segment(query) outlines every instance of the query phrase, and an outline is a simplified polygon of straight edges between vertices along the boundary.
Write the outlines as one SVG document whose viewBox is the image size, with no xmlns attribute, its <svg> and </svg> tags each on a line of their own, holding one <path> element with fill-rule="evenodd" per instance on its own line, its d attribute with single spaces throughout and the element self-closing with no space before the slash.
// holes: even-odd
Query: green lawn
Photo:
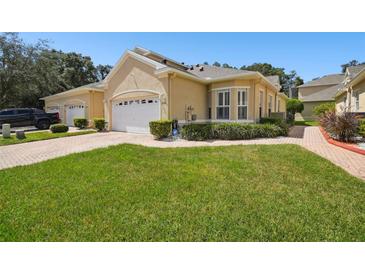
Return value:
<svg viewBox="0 0 365 274">
<path fill-rule="evenodd" d="M 319 121 L 311 121 L 307 120 L 309 121 L 295 121 L 295 125 L 311 126 L 319 126 Z"/>
<path fill-rule="evenodd" d="M 163 149 L 129 145 L 121 145 L 72 155 L 37 164 L 0 171 L 0 241 L 365 241 L 365 182 L 351 176 L 328 161 L 296 145 L 265 145 Z"/>
<path fill-rule="evenodd" d="M 26 138 L 24 139 L 17 139 L 13 133 L 10 138 L 3 138 L 1 134 L 0 137 L 0 146 L 16 144 L 28 142 L 38 141 L 43 140 L 52 139 L 56 138 L 74 136 L 94 133 L 97 131 L 91 130 L 86 130 L 82 131 L 73 132 L 59 133 L 53 133 L 49 131 L 34 132 L 30 132 L 26 133 Z"/>
</svg>

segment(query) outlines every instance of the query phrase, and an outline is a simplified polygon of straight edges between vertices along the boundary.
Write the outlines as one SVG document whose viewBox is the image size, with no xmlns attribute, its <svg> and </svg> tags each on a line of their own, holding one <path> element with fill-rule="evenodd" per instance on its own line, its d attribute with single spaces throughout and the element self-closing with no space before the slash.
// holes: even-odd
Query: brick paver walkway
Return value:
<svg viewBox="0 0 365 274">
<path fill-rule="evenodd" d="M 263 139 L 232 141 L 210 141 L 198 142 L 181 140 L 175 141 L 159 141 L 153 140 L 152 136 L 117 132 L 101 133 L 63 138 L 34 142 L 0 147 L 0 169 L 22 165 L 26 165 L 70 154 L 123 143 L 135 144 L 161 148 L 172 147 L 216 146 L 263 144 L 297 144 L 327 159 L 346 170 L 351 174 L 365 180 L 365 156 L 328 144 L 325 140 L 317 127 L 302 127 L 298 126 L 293 128 L 290 133 L 290 137 L 283 137 L 272 139 Z"/>
</svg>

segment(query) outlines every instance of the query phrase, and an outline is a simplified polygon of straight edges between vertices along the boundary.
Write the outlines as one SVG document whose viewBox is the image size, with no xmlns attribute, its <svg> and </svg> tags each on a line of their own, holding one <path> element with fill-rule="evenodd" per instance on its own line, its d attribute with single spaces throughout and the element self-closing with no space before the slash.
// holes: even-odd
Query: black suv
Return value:
<svg viewBox="0 0 365 274">
<path fill-rule="evenodd" d="M 51 124 L 59 123 L 60 121 L 59 117 L 59 113 L 47 113 L 41 110 L 34 108 L 13 108 L 9 109 L 0 110 L 0 126 L 7 123 L 11 125 L 11 127 L 26 126 L 34 126 L 40 129 L 48 129 Z"/>
</svg>

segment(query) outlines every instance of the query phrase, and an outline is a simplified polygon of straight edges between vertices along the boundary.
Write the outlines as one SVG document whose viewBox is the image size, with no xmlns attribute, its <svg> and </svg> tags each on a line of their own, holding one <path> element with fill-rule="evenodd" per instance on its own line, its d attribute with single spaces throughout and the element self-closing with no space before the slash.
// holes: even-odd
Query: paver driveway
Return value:
<svg viewBox="0 0 365 274">
<path fill-rule="evenodd" d="M 73 153 L 80 152 L 113 145 L 125 143 L 142 145 L 154 147 L 181 147 L 204 146 L 248 145 L 253 144 L 297 144 L 327 159 L 346 170 L 351 174 L 365 180 L 365 156 L 337 147 L 327 143 L 320 132 L 318 127 L 306 127 L 296 126 L 291 132 L 290 137 L 283 137 L 272 139 L 238 140 L 240 141 L 209 141 L 199 142 L 180 140 L 171 142 L 167 141 L 155 141 L 151 135 L 146 135 L 116 132 L 101 133 L 62 138 L 7 146 L 0 147 L 0 169 L 35 163 Z"/>
</svg>

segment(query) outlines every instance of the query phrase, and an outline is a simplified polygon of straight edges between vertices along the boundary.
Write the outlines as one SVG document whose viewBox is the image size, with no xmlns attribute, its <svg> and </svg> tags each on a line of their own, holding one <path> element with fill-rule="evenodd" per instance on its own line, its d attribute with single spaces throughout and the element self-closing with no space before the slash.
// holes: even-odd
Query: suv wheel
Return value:
<svg viewBox="0 0 365 274">
<path fill-rule="evenodd" d="M 49 129 L 50 126 L 50 122 L 46 120 L 42 120 L 38 122 L 36 126 L 38 129 L 42 129 L 43 130 L 45 129 Z"/>
</svg>

